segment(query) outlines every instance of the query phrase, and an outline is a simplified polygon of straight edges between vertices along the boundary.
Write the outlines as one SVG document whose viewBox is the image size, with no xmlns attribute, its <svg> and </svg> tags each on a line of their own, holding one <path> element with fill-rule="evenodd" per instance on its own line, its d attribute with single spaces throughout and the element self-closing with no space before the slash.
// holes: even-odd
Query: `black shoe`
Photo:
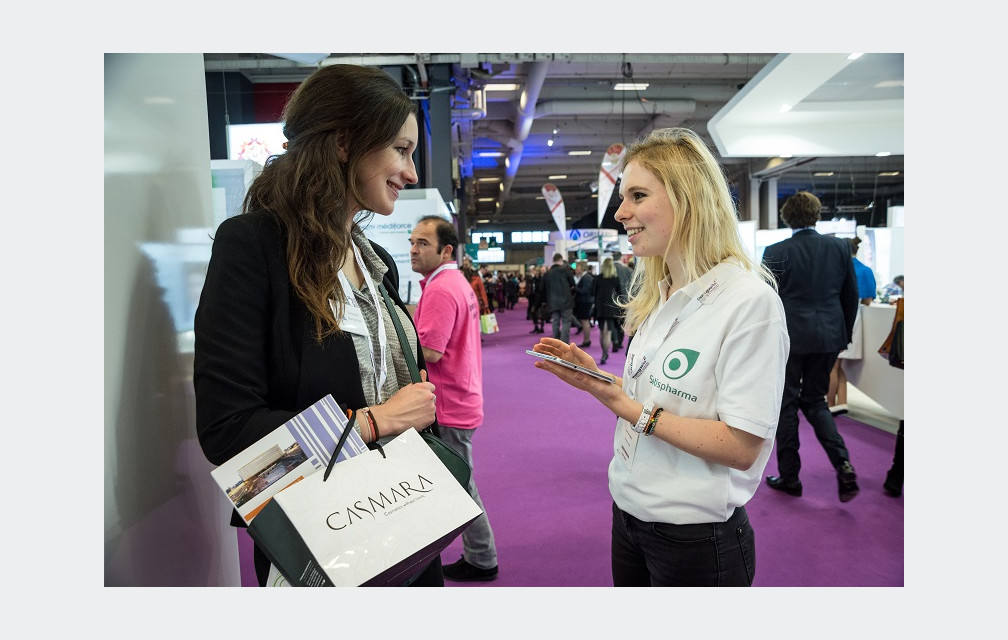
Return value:
<svg viewBox="0 0 1008 640">
<path fill-rule="evenodd" d="M 856 473 L 849 461 L 844 461 L 838 469 L 837 472 L 839 498 L 841 502 L 846 502 L 854 498 L 859 493 L 859 488 L 856 482 Z"/>
<path fill-rule="evenodd" d="M 443 574 L 446 579 L 458 582 L 479 581 L 491 581 L 497 578 L 498 568 L 496 565 L 489 569 L 482 569 L 474 566 L 465 561 L 463 556 L 457 562 L 443 567 Z"/>
<path fill-rule="evenodd" d="M 847 404 L 838 404 L 828 408 L 833 416 L 836 416 L 848 413 L 848 408 Z"/>
<path fill-rule="evenodd" d="M 618 343 L 613 345 L 612 350 L 614 353 L 620 351 L 622 348 L 622 344 Z"/>
<path fill-rule="evenodd" d="M 605 365 L 607 361 L 607 356 L 603 356 L 600 361 L 600 364 Z"/>
<path fill-rule="evenodd" d="M 886 494 L 893 497 L 900 497 L 902 490 L 902 486 L 893 479 L 891 472 L 888 472 L 883 487 Z"/>
<path fill-rule="evenodd" d="M 529 333 L 537 333 L 539 332 L 538 328 L 534 327 Z"/>
<path fill-rule="evenodd" d="M 796 497 L 800 497 L 802 494 L 802 484 L 798 480 L 791 482 L 784 481 L 780 476 L 768 476 L 766 479 L 768 485 L 772 488 L 789 494 Z"/>
<path fill-rule="evenodd" d="M 577 346 L 583 349 L 591 346 L 591 341 L 585 341 L 587 342 L 583 342 Z"/>
</svg>

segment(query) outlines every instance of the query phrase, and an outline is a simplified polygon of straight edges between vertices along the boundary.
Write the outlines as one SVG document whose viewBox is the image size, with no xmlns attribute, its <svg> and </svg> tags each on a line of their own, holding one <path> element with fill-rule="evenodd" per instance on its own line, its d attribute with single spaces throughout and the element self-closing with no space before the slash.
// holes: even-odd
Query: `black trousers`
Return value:
<svg viewBox="0 0 1008 640">
<path fill-rule="evenodd" d="M 799 423 L 798 410 L 802 412 L 813 428 L 816 437 L 826 453 L 832 466 L 837 468 L 850 457 L 844 441 L 837 430 L 835 421 L 824 398 L 828 390 L 830 373 L 839 353 L 823 353 L 795 354 L 791 353 L 787 360 L 782 401 L 776 436 L 776 450 L 779 476 L 786 482 L 798 481 L 801 464 L 799 454 Z"/>
</svg>

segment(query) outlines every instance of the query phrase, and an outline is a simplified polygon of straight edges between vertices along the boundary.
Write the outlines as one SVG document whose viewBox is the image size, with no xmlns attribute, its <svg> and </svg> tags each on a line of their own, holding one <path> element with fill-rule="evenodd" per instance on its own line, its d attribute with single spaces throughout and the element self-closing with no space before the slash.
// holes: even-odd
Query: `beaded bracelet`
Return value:
<svg viewBox="0 0 1008 640">
<path fill-rule="evenodd" d="M 663 408 L 657 408 L 651 415 L 646 427 L 644 431 L 644 435 L 649 436 L 652 434 L 656 426 L 659 415 L 663 412 Z"/>
</svg>

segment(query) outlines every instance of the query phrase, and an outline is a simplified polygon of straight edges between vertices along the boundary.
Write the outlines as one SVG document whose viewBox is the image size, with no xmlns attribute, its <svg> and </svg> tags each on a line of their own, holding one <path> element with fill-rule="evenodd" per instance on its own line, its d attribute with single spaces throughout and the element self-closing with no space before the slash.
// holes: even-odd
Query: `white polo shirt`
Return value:
<svg viewBox="0 0 1008 640">
<path fill-rule="evenodd" d="M 619 446 L 625 446 L 622 419 L 618 420 L 614 442 L 614 456 L 609 467 L 609 487 L 616 505 L 643 521 L 688 524 L 726 521 L 736 507 L 747 504 L 758 486 L 772 450 L 780 410 L 789 342 L 784 311 L 779 297 L 767 283 L 733 263 L 723 262 L 658 306 L 636 332 L 628 350 L 622 389 L 641 402 L 651 401 L 667 413 L 685 417 L 720 420 L 731 426 L 766 439 L 755 463 L 746 472 L 709 462 L 681 450 L 654 436 L 637 436 L 630 466 Z M 649 361 L 636 378 L 632 377 L 645 356 Z"/>
</svg>

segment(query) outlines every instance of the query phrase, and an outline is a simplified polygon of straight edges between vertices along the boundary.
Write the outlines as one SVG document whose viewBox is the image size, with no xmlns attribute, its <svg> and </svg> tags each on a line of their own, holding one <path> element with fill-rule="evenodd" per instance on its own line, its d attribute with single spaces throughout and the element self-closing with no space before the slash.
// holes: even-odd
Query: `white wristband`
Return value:
<svg viewBox="0 0 1008 640">
<path fill-rule="evenodd" d="M 654 402 L 649 401 L 644 404 L 642 413 L 637 422 L 633 427 L 633 430 L 638 433 L 643 433 L 644 430 L 649 420 L 654 407 Z"/>
</svg>

